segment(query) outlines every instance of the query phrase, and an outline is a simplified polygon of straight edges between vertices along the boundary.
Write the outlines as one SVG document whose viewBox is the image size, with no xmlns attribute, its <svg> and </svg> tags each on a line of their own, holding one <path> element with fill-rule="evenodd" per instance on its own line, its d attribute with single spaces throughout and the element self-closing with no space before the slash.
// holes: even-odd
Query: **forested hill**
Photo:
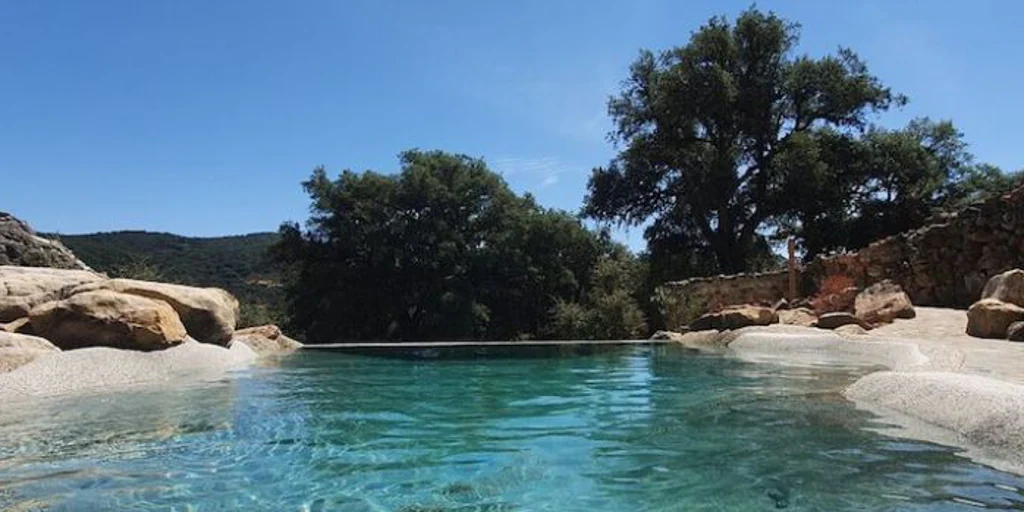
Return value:
<svg viewBox="0 0 1024 512">
<path fill-rule="evenodd" d="M 283 293 L 280 287 L 280 272 L 267 255 L 267 250 L 278 238 L 278 233 L 256 233 L 243 235 L 205 238 L 187 237 L 172 234 L 140 231 L 121 231 L 80 235 L 42 235 L 52 238 L 57 238 L 69 248 L 82 260 L 96 270 L 115 276 L 165 281 L 198 286 L 213 286 L 223 288 L 236 295 L 243 304 L 243 323 L 258 323 L 276 320 L 283 303 Z"/>
</svg>

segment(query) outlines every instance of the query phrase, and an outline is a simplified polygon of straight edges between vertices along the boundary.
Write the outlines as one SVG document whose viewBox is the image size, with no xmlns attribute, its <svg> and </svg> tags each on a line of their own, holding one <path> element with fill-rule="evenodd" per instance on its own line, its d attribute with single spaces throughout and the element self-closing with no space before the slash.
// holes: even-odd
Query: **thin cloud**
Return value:
<svg viewBox="0 0 1024 512">
<path fill-rule="evenodd" d="M 558 178 L 557 174 L 553 174 L 544 178 L 539 185 L 541 189 L 547 188 L 557 183 L 558 182 Z"/>
<path fill-rule="evenodd" d="M 567 164 L 555 157 L 550 156 L 538 157 L 519 157 L 505 156 L 496 158 L 490 161 L 491 167 L 507 178 L 531 189 L 545 189 L 559 183 L 561 175 L 568 173 L 576 173 L 584 170 L 580 166 Z"/>
</svg>

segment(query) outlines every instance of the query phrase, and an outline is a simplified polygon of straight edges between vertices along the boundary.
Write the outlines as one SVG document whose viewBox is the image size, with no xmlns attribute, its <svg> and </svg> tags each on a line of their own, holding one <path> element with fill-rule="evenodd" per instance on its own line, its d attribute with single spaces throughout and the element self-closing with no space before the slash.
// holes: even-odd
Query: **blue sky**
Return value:
<svg viewBox="0 0 1024 512">
<path fill-rule="evenodd" d="M 284 220 L 304 220 L 308 203 L 298 184 L 319 164 L 335 173 L 345 168 L 395 170 L 397 153 L 407 148 L 442 149 L 485 158 L 517 191 L 530 191 L 546 206 L 577 210 L 590 168 L 606 163 L 616 150 L 604 137 L 610 126 L 604 107 L 640 48 L 661 49 L 684 43 L 691 32 L 713 14 L 735 15 L 751 2 L 701 1 L 363 1 L 51 0 L 43 2 L 0 0 L 0 209 L 26 219 L 39 230 L 66 233 L 137 229 L 204 236 L 273 230 Z M 927 2 L 809 2 L 792 0 L 757 4 L 803 25 L 800 51 L 820 56 L 842 45 L 855 49 L 887 84 L 911 97 L 910 105 L 878 121 L 894 127 L 917 115 L 954 119 L 979 159 L 1010 169 L 1024 168 L 1024 100 L 1018 90 L 1024 79 L 1024 42 L 1019 29 L 1024 1 Z M 642 247 L 640 228 L 617 234 L 635 248 Z"/>
</svg>

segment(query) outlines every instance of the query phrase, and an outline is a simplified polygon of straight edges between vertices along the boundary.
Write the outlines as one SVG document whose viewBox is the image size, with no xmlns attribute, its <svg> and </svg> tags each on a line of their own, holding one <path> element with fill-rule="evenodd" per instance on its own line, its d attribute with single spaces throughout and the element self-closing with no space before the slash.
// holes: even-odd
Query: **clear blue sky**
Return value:
<svg viewBox="0 0 1024 512">
<path fill-rule="evenodd" d="M 394 171 L 397 153 L 408 148 L 441 149 L 483 157 L 519 191 L 532 191 L 542 204 L 572 210 L 579 208 L 589 168 L 606 163 L 615 150 L 604 138 L 610 125 L 604 107 L 640 48 L 660 49 L 686 42 L 690 32 L 714 14 L 738 14 L 750 1 L 398 1 L 0 0 L 0 208 L 26 219 L 40 230 L 67 233 L 138 229 L 202 236 L 273 230 L 284 220 L 304 220 L 308 203 L 298 184 L 320 163 L 334 173 L 344 168 Z M 820 55 L 843 45 L 853 48 L 887 84 L 911 97 L 908 107 L 879 121 L 893 126 L 919 115 L 953 119 L 964 133 L 978 159 L 1009 169 L 1024 168 L 1024 109 L 1021 22 L 1024 6 L 1020 0 L 956 2 L 809 2 L 792 0 L 757 3 L 803 25 L 801 52 Z M 640 248 L 641 232 L 636 229 L 618 236 Z"/>
</svg>

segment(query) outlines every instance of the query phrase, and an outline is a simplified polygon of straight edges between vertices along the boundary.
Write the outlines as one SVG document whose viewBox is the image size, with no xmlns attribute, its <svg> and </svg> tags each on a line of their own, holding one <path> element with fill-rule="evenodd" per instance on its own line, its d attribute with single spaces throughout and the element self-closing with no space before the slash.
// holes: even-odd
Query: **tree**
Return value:
<svg viewBox="0 0 1024 512">
<path fill-rule="evenodd" d="M 857 138 L 830 130 L 818 130 L 792 139 L 785 163 L 780 166 L 787 174 L 782 178 L 784 196 L 791 198 L 790 210 L 771 220 L 779 233 L 798 237 L 808 260 L 826 251 L 859 249 L 878 239 L 923 226 L 935 214 L 960 208 L 966 204 L 1005 192 L 1019 182 L 1019 178 L 986 164 L 975 165 L 960 131 L 949 121 L 937 122 L 924 118 L 912 120 L 904 129 L 890 130 L 873 127 Z"/>
<path fill-rule="evenodd" d="M 969 168 L 958 189 L 953 206 L 958 207 L 964 206 L 993 197 L 1003 195 L 1024 184 L 1024 170 L 1009 172 L 1004 172 L 996 166 L 989 164 L 979 164 Z"/>
<path fill-rule="evenodd" d="M 546 333 L 550 337 L 558 339 L 634 339 L 647 335 L 648 325 L 637 294 L 643 290 L 643 265 L 620 245 L 612 244 L 609 251 L 597 262 L 584 293 L 578 301 L 557 300 L 552 310 L 552 317 Z"/>
<path fill-rule="evenodd" d="M 274 254 L 285 264 L 290 328 L 314 342 L 345 340 L 414 340 L 517 339 L 533 337 L 547 330 L 553 306 L 559 301 L 574 302 L 583 298 L 597 263 L 609 249 L 607 237 L 588 231 L 577 217 L 539 207 L 530 196 L 519 197 L 480 160 L 441 152 L 408 151 L 401 155 L 402 170 L 396 174 L 344 172 L 332 181 L 321 167 L 303 185 L 312 200 L 311 215 L 304 229 L 295 223 L 284 223 Z"/>
<path fill-rule="evenodd" d="M 658 54 L 644 50 L 633 64 L 621 94 L 609 101 L 609 112 L 616 126 L 611 138 L 625 147 L 607 167 L 592 171 L 584 213 L 598 219 L 637 224 L 652 220 L 645 233 L 653 251 L 663 247 L 712 256 L 717 271 L 734 272 L 744 271 L 766 251 L 765 232 L 768 223 L 795 209 L 784 179 L 794 172 L 786 167 L 797 153 L 808 150 L 808 140 L 827 130 L 842 137 L 866 129 L 868 114 L 905 103 L 905 98 L 882 85 L 852 51 L 845 49 L 821 58 L 792 55 L 798 39 L 798 26 L 752 8 L 742 13 L 734 24 L 718 16 L 692 34 L 688 44 Z"/>
</svg>

